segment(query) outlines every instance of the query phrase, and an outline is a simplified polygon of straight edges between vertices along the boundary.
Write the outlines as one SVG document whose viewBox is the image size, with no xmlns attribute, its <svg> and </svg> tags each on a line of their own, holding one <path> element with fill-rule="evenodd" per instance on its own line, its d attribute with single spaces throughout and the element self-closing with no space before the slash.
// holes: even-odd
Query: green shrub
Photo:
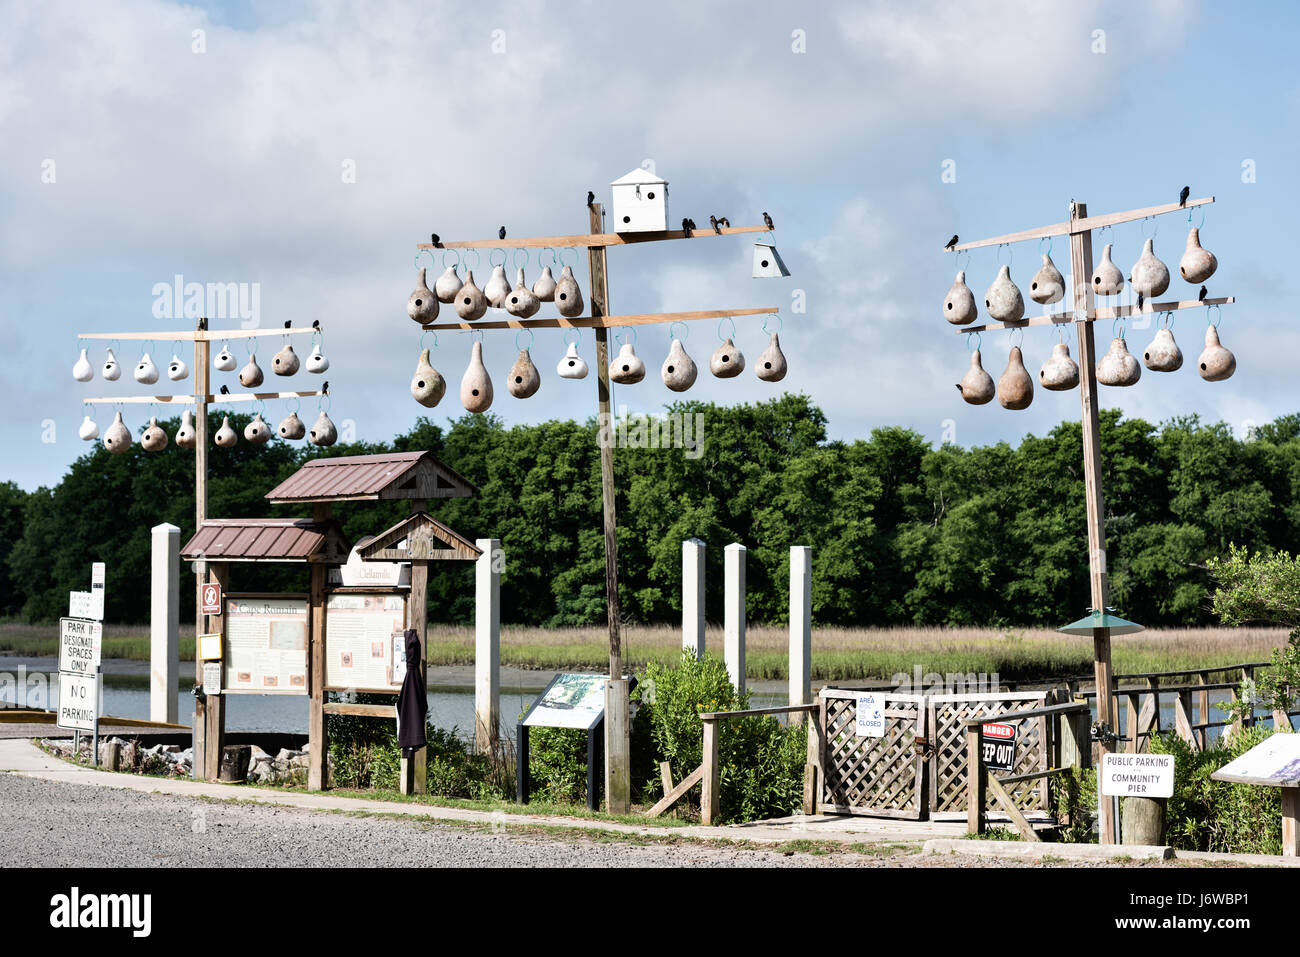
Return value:
<svg viewBox="0 0 1300 957">
<path fill-rule="evenodd" d="M 533 797 L 555 803 L 577 803 L 586 800 L 587 732 L 579 729 L 538 727 L 530 727 L 529 732 L 529 769 L 530 791 Z"/>
<path fill-rule="evenodd" d="M 1273 734 L 1271 727 L 1259 726 L 1236 735 L 1226 746 L 1221 745 L 1197 752 L 1178 736 L 1170 733 L 1152 737 L 1151 748 L 1152 753 L 1172 754 L 1175 759 L 1175 792 L 1167 804 L 1167 842 L 1177 849 L 1247 853 L 1281 854 L 1281 813 L 1279 788 L 1214 781 L 1212 773 Z"/>
<path fill-rule="evenodd" d="M 676 782 L 695 770 L 703 761 L 703 724 L 698 713 L 743 710 L 748 707 L 749 693 L 738 693 L 731 684 L 724 662 L 711 654 L 698 661 L 691 652 L 685 651 L 675 668 L 651 662 L 634 694 L 638 700 L 640 715 L 646 719 L 652 761 L 634 766 L 649 775 L 643 786 L 647 800 L 662 794 L 657 763 L 668 761 Z M 794 813 L 801 806 L 804 766 L 806 762 L 806 726 L 788 727 L 768 716 L 750 716 L 720 721 L 719 743 L 720 775 L 720 822 L 751 820 Z M 695 788 L 688 797 L 693 807 L 699 806 Z"/>
<path fill-rule="evenodd" d="M 1093 828 L 1097 811 L 1097 777 L 1095 768 L 1076 768 L 1049 778 L 1049 793 L 1051 812 L 1059 823 L 1058 838 L 1061 843 L 1096 843 L 1096 838 Z"/>
</svg>

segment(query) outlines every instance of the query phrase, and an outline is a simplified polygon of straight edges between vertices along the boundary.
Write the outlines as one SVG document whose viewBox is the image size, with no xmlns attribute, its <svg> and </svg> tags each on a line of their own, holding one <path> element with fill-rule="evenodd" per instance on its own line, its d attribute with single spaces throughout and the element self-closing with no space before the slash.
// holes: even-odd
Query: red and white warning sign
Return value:
<svg viewBox="0 0 1300 957">
<path fill-rule="evenodd" d="M 205 615 L 218 616 L 222 614 L 222 592 L 221 587 L 218 583 L 208 582 L 199 587 L 201 612 Z"/>
<path fill-rule="evenodd" d="M 1016 726 L 1009 724 L 996 723 L 983 725 L 983 761 L 986 767 L 992 770 L 1013 771 L 1015 766 L 1016 746 Z"/>
</svg>

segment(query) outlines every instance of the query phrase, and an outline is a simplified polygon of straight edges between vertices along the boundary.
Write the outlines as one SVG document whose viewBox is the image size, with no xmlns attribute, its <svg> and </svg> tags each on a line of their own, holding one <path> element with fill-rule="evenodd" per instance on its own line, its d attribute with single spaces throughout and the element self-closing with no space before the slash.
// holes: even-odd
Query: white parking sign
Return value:
<svg viewBox="0 0 1300 957">
<path fill-rule="evenodd" d="M 95 731 L 99 707 L 99 676 L 95 674 L 84 675 L 59 673 L 59 703 L 56 723 L 58 727 L 71 730 Z"/>
</svg>

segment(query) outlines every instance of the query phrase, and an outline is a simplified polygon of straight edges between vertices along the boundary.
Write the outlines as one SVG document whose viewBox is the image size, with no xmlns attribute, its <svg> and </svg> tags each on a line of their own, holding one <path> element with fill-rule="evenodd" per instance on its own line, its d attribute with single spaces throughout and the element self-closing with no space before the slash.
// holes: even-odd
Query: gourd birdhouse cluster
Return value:
<svg viewBox="0 0 1300 957">
<path fill-rule="evenodd" d="M 1098 298 L 1120 297 L 1127 289 L 1134 298 L 1132 306 L 1098 306 L 1098 317 L 1114 318 L 1116 329 L 1108 348 L 1098 358 L 1094 372 L 1099 384 L 1126 388 L 1140 382 L 1143 367 L 1153 372 L 1175 372 L 1183 366 L 1183 354 L 1174 337 L 1171 320 L 1176 311 L 1204 303 L 1207 291 L 1202 285 L 1197 301 L 1153 302 L 1170 289 L 1171 269 L 1156 255 L 1154 237 L 1147 237 L 1126 278 L 1115 261 L 1115 243 L 1106 243 L 1087 283 Z M 964 401 L 984 405 L 996 395 L 1003 407 L 1014 410 L 1026 409 L 1033 400 L 1033 377 L 1028 373 L 1020 344 L 1011 346 L 1006 369 L 996 384 L 983 367 L 980 348 L 972 348 L 970 367 L 956 385 Z M 1010 265 L 1001 265 L 983 297 L 984 309 L 993 325 L 1018 330 L 1028 325 L 1073 323 L 1077 317 L 1072 310 L 1026 319 L 1022 294 L 1012 279 Z M 1074 389 L 1080 383 L 1080 371 L 1062 337 L 1038 370 L 1038 383 L 1049 392 Z M 1205 346 L 1197 361 L 1197 371 L 1206 381 L 1220 381 L 1234 374 L 1236 359 L 1221 343 L 1217 321 L 1210 321 L 1205 333 Z M 1192 227 L 1178 268 L 1182 280 L 1199 286 L 1217 270 L 1217 258 L 1202 246 L 1199 227 Z M 961 270 L 941 302 L 945 320 L 955 326 L 969 326 L 979 318 L 978 302 Z M 1047 252 L 1041 255 L 1041 266 L 1028 285 L 1029 299 L 1046 306 L 1066 299 L 1067 282 Z M 1161 316 L 1151 342 L 1139 353 L 1131 352 L 1124 332 L 1131 316 Z M 1206 302 L 1207 312 L 1230 298 Z M 1134 215 L 1127 220 L 1108 218 L 1109 222 L 1154 218 Z M 994 245 L 998 240 L 987 240 L 967 246 Z M 1053 234 L 1044 229 L 1041 242 Z M 1148 318 L 1134 328 L 1150 324 Z M 990 326 L 979 326 L 973 334 Z"/>
</svg>

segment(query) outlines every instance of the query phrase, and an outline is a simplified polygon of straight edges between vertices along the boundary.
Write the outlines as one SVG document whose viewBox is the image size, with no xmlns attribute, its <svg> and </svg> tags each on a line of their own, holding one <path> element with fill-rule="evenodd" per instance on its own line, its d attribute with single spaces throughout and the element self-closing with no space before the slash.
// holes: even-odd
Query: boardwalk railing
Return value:
<svg viewBox="0 0 1300 957">
<path fill-rule="evenodd" d="M 1253 685 L 1258 671 L 1270 667 L 1268 662 L 1249 662 L 1213 668 L 1115 675 L 1115 699 L 1124 706 L 1123 736 L 1125 749 L 1132 754 L 1148 751 L 1151 737 L 1171 730 L 1195 750 L 1203 750 L 1208 746 L 1210 729 L 1223 728 L 1228 737 L 1245 727 L 1252 727 L 1261 719 L 1252 714 L 1243 721 L 1232 719 L 1213 720 L 1211 692 L 1228 692 L 1234 703 L 1240 700 L 1243 684 Z M 1287 711 L 1275 711 L 1270 717 L 1276 729 L 1290 728 L 1290 718 L 1300 713 L 1300 708 Z M 1163 718 L 1162 709 L 1167 703 L 1172 711 L 1172 722 L 1167 725 Z M 1081 696 L 1095 700 L 1095 690 L 1076 692 Z"/>
</svg>

